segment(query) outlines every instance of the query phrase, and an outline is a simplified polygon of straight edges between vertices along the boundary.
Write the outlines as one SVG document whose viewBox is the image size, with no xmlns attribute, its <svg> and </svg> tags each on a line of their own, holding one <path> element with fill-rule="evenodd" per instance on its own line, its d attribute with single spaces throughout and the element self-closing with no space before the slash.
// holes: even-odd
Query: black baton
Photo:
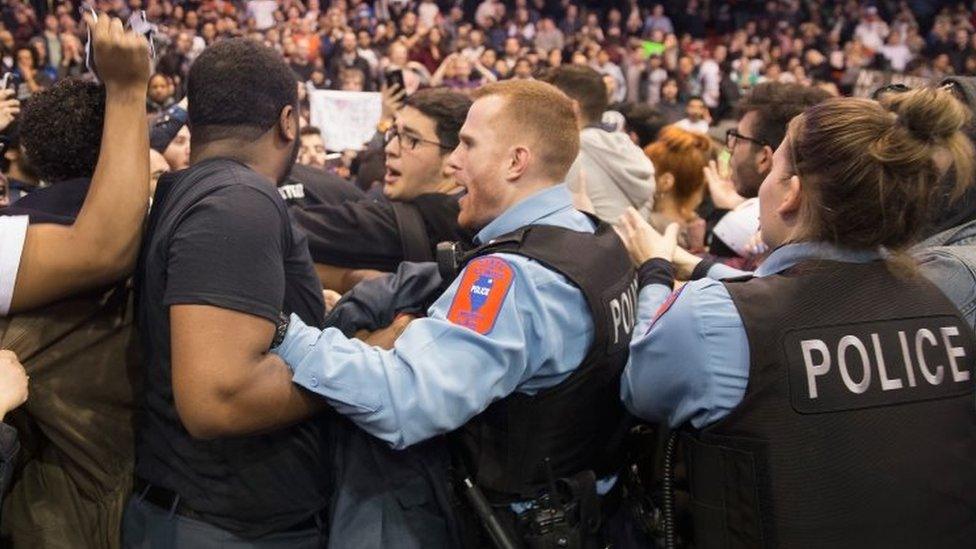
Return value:
<svg viewBox="0 0 976 549">
<path fill-rule="evenodd" d="M 482 492 L 473 482 L 469 477 L 465 477 L 462 481 L 464 494 L 475 511 L 478 517 L 489 534 L 495 546 L 499 549 L 518 549 L 518 545 L 512 540 L 508 533 L 493 512 L 488 502 Z"/>
</svg>

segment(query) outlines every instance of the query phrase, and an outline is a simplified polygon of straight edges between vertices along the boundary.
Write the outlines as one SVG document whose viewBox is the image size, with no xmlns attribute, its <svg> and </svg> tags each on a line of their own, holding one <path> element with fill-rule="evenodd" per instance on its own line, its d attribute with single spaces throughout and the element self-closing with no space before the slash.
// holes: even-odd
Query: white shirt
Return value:
<svg viewBox="0 0 976 549">
<path fill-rule="evenodd" d="M 258 30 L 267 30 L 275 25 L 274 13 L 278 8 L 276 0 L 249 0 L 247 4 L 247 15 L 255 20 L 255 28 Z"/>
<path fill-rule="evenodd" d="M 703 119 L 693 123 L 689 118 L 685 118 L 675 123 L 675 126 L 689 132 L 701 134 L 707 134 L 709 130 L 709 123 Z"/>
<path fill-rule="evenodd" d="M 0 316 L 4 316 L 8 313 L 11 303 L 23 248 L 25 243 L 29 216 L 0 216 Z"/>
</svg>

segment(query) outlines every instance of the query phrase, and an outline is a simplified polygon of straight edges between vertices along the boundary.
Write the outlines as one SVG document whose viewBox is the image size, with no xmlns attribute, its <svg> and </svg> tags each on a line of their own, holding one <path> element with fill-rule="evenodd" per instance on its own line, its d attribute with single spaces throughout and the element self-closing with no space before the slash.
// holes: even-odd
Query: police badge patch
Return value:
<svg viewBox="0 0 976 549">
<path fill-rule="evenodd" d="M 491 331 L 514 279 L 514 274 L 510 265 L 501 258 L 488 256 L 475 259 L 467 266 L 447 316 L 449 321 L 473 330 L 483 335 Z"/>
</svg>

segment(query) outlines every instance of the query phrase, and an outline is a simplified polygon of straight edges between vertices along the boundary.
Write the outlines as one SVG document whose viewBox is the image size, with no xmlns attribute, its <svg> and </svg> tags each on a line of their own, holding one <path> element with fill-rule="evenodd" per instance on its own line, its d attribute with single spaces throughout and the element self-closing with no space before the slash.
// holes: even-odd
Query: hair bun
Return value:
<svg viewBox="0 0 976 549">
<path fill-rule="evenodd" d="M 971 117 L 970 110 L 949 91 L 938 88 L 925 88 L 898 94 L 890 94 L 882 99 L 881 103 L 892 112 L 896 114 L 896 124 L 905 127 L 913 137 L 921 141 L 933 142 L 951 138 L 968 124 Z"/>
</svg>

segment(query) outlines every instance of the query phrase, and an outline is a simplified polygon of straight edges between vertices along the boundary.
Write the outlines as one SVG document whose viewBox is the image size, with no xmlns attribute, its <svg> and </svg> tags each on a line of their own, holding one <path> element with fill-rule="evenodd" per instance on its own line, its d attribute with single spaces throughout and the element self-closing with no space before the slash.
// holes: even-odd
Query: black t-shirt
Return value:
<svg viewBox="0 0 976 549">
<path fill-rule="evenodd" d="M 288 177 L 282 185 L 278 187 L 279 193 L 291 211 L 316 205 L 325 204 L 337 205 L 345 202 L 358 200 L 365 198 L 365 194 L 354 184 L 333 173 L 307 166 L 296 164 Z"/>
<path fill-rule="evenodd" d="M 148 482 L 177 492 L 188 507 L 205 516 L 209 522 L 243 536 L 255 536 L 289 527 L 326 506 L 330 492 L 331 460 L 329 416 L 323 416 L 285 429 L 257 436 L 208 440 L 194 439 L 184 428 L 175 409 L 171 379 L 169 306 L 177 304 L 203 304 L 247 313 L 275 321 L 280 311 L 295 312 L 308 324 L 322 327 L 324 310 L 320 286 L 301 231 L 293 228 L 285 205 L 271 182 L 243 165 L 229 159 L 210 159 L 183 171 L 164 175 L 160 180 L 137 270 L 138 314 L 140 333 L 144 346 L 147 382 L 143 421 L 137 433 L 137 475 Z"/>
<path fill-rule="evenodd" d="M 388 272 L 394 272 L 404 260 L 404 245 L 393 206 L 389 201 L 365 198 L 358 201 L 312 206 L 292 212 L 298 224 L 307 234 L 312 257 L 314 262 L 348 268 L 375 269 Z M 423 220 L 429 244 L 433 252 L 439 242 L 469 240 L 473 235 L 457 226 L 460 194 L 429 193 L 419 196 L 410 202 L 419 212 Z"/>
</svg>

